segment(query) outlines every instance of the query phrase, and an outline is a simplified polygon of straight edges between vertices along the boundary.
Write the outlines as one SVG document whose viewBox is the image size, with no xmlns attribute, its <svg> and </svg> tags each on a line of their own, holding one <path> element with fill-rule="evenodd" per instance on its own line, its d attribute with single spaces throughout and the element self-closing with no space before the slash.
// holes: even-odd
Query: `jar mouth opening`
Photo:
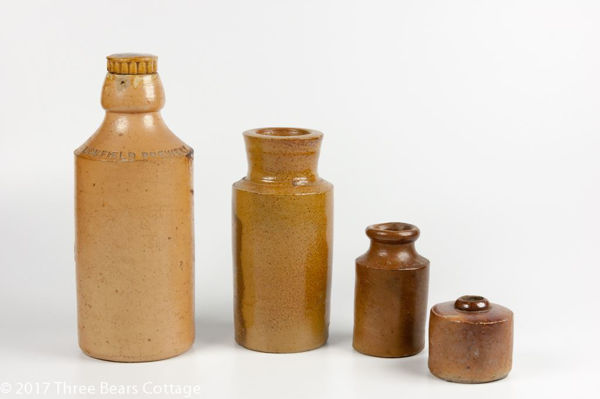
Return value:
<svg viewBox="0 0 600 399">
<path fill-rule="evenodd" d="M 249 130 L 244 132 L 244 136 L 266 139 L 286 140 L 313 139 L 321 137 L 322 133 L 316 130 L 291 127 L 266 127 Z"/>
<path fill-rule="evenodd" d="M 310 130 L 295 128 L 262 128 L 256 130 L 257 135 L 258 134 L 272 136 L 298 136 L 303 135 L 310 134 Z"/>
<path fill-rule="evenodd" d="M 390 222 L 386 223 L 383 223 L 367 226 L 366 233 L 368 237 L 376 241 L 394 243 L 407 243 L 415 241 L 419 237 L 420 231 L 416 226 L 408 223 L 398 222 Z"/>
<path fill-rule="evenodd" d="M 485 297 L 477 295 L 465 295 L 458 298 L 455 302 L 455 308 L 460 310 L 467 311 L 484 311 L 489 309 L 489 301 Z"/>
<path fill-rule="evenodd" d="M 474 302 L 481 301 L 485 298 L 483 296 L 473 295 L 466 295 L 461 297 L 462 300 L 465 301 Z"/>
</svg>

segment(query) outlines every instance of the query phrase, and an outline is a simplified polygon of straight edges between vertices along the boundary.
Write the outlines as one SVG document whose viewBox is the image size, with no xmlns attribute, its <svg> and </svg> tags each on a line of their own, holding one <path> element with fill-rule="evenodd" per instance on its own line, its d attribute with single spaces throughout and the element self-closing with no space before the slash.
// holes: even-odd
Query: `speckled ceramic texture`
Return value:
<svg viewBox="0 0 600 399">
<path fill-rule="evenodd" d="M 513 313 L 505 307 L 491 303 L 486 299 L 480 296 L 464 296 L 454 301 L 445 302 L 433 306 L 430 313 L 429 338 L 429 368 L 432 374 L 445 380 L 462 383 L 481 383 L 493 381 L 506 377 L 510 371 L 512 366 L 513 334 Z"/>
<path fill-rule="evenodd" d="M 322 133 L 312 130 L 289 128 L 265 128 L 244 132 L 249 168 L 247 176 L 233 185 L 234 312 L 235 338 L 240 345 L 253 350 L 278 353 L 306 351 L 323 345 L 327 341 L 329 317 L 329 294 L 331 274 L 333 216 L 333 187 L 316 173 Z"/>
<path fill-rule="evenodd" d="M 370 249 L 356 260 L 355 310 L 353 346 L 357 351 L 368 355 L 382 357 L 400 357 L 409 356 L 419 353 L 424 347 L 429 275 L 429 261 L 416 252 L 415 243 L 420 233 L 416 226 L 405 223 L 392 222 L 368 226 L 366 232 L 371 241 Z"/>
<path fill-rule="evenodd" d="M 75 151 L 76 189 L 76 259 L 79 345 L 86 354 L 101 359 L 125 362 L 151 361 L 171 357 L 186 351 L 194 341 L 194 294 L 193 281 L 194 259 L 193 222 L 192 149 L 175 136 L 164 123 L 159 112 L 164 104 L 164 93 L 158 74 L 118 74 L 108 73 L 104 84 L 101 102 L 107 114 L 101 126 L 87 142 Z"/>
</svg>

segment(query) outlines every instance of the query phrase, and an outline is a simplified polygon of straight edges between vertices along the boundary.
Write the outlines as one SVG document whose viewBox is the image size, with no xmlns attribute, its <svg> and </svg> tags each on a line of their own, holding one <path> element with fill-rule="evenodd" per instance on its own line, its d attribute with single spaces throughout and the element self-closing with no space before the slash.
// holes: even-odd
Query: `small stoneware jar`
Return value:
<svg viewBox="0 0 600 399">
<path fill-rule="evenodd" d="M 365 233 L 371 240 L 370 249 L 356 260 L 355 311 L 353 345 L 356 350 L 367 355 L 383 357 L 401 357 L 414 355 L 420 352 L 424 346 L 425 324 L 426 320 L 429 272 L 429 261 L 417 253 L 414 244 L 420 233 L 416 226 L 405 223 L 385 223 L 368 226 Z"/>
<path fill-rule="evenodd" d="M 512 311 L 502 306 L 491 303 L 482 296 L 461 296 L 455 301 L 444 302 L 433 306 L 430 313 L 429 336 L 429 368 L 432 374 L 445 380 L 463 383 L 481 383 L 493 381 L 506 377 L 511 370 L 512 362 L 513 334 L 513 315 Z"/>
</svg>

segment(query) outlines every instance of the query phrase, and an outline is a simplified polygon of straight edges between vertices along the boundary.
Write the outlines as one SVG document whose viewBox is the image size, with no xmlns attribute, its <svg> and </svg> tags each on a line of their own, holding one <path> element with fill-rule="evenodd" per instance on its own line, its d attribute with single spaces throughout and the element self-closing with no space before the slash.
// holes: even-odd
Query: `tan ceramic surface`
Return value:
<svg viewBox="0 0 600 399">
<path fill-rule="evenodd" d="M 353 340 L 353 347 L 358 351 L 368 355 L 382 357 L 402 357 L 417 354 L 424 348 L 429 274 L 429 261 L 418 254 L 415 248 L 415 241 L 419 236 L 419 229 L 415 226 L 404 223 L 384 223 L 367 227 L 366 233 L 372 240 L 368 251 L 356 259 L 355 314 Z"/>
<path fill-rule="evenodd" d="M 76 249 L 79 345 L 87 355 L 107 360 L 129 362 L 158 360 L 179 354 L 190 348 L 194 338 L 194 299 L 193 276 L 194 264 L 193 227 L 192 149 L 175 136 L 164 123 L 159 112 L 164 103 L 164 93 L 158 74 L 121 75 L 108 73 L 103 87 L 102 104 L 107 112 L 102 125 L 88 141 L 75 151 L 76 175 Z"/>
<path fill-rule="evenodd" d="M 484 310 L 470 311 L 460 310 L 455 307 L 455 300 L 434 305 L 430 313 L 429 336 L 429 358 L 428 363 L 430 371 L 437 377 L 453 382 L 470 383 L 480 383 L 494 381 L 506 377 L 512 368 L 513 332 L 513 312 L 501 305 L 489 303 L 489 308 Z"/>
<path fill-rule="evenodd" d="M 303 129 L 268 128 L 244 132 L 249 162 L 248 176 L 233 185 L 233 230 L 235 285 L 235 338 L 239 344 L 253 350 L 278 353 L 306 351 L 323 345 L 327 341 L 329 317 L 329 292 L 331 273 L 333 214 L 333 186 L 317 176 L 317 165 L 322 133 Z"/>
</svg>

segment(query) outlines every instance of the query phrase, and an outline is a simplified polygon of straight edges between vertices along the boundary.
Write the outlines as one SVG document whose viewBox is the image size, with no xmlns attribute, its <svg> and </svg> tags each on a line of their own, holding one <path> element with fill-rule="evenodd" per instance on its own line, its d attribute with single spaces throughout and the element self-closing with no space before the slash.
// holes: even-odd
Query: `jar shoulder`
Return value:
<svg viewBox="0 0 600 399">
<path fill-rule="evenodd" d="M 310 182 L 309 184 L 295 184 L 292 182 L 273 183 L 267 182 L 259 182 L 251 181 L 246 178 L 243 178 L 234 183 L 232 187 L 234 194 L 239 191 L 265 195 L 305 195 L 331 193 L 333 192 L 333 184 L 323 179 L 320 179 L 314 182 Z"/>
<path fill-rule="evenodd" d="M 449 301 L 447 302 L 439 303 L 433 306 L 430 312 L 432 321 L 435 319 L 439 319 L 457 323 L 480 324 L 492 324 L 512 321 L 513 317 L 513 312 L 509 309 L 499 304 L 491 303 L 488 311 L 482 312 L 467 312 L 459 310 L 454 307 L 454 301 Z"/>
<path fill-rule="evenodd" d="M 409 256 L 403 256 L 400 254 L 382 254 L 370 250 L 357 258 L 356 259 L 356 268 L 399 271 L 429 269 L 430 263 L 428 259 L 418 254 Z"/>
</svg>

